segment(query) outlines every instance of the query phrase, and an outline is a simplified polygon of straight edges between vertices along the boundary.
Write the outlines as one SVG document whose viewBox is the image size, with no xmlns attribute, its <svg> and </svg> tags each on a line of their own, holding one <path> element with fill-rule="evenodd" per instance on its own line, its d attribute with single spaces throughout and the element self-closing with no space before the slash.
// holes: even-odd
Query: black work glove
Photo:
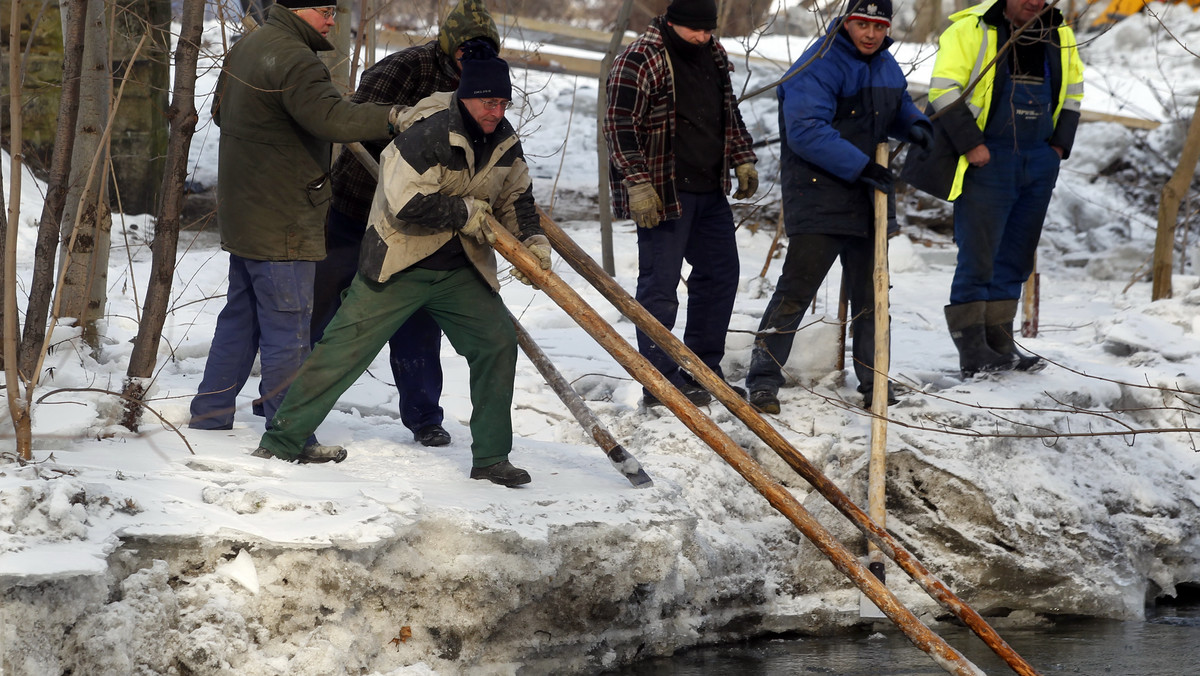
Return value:
<svg viewBox="0 0 1200 676">
<path fill-rule="evenodd" d="M 908 138 L 909 142 L 927 152 L 930 150 L 933 141 L 932 132 L 928 125 L 922 121 L 915 124 L 909 129 Z"/>
<path fill-rule="evenodd" d="M 890 193 L 894 182 L 894 176 L 888 169 L 875 162 L 869 162 L 862 171 L 859 177 L 859 181 L 874 189 L 884 193 Z"/>
</svg>

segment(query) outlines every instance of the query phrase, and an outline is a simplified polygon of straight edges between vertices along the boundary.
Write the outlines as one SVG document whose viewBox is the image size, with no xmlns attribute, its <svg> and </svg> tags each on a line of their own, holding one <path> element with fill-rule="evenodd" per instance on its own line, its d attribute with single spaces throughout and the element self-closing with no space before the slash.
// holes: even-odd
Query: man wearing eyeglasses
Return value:
<svg viewBox="0 0 1200 676">
<path fill-rule="evenodd" d="M 238 393 L 248 380 L 257 354 L 261 362 L 260 400 L 266 420 L 271 420 L 290 382 L 310 350 L 309 335 L 316 261 L 325 257 L 324 223 L 331 192 L 328 177 L 332 143 L 390 138 L 395 114 L 391 105 L 353 103 L 342 98 L 317 52 L 334 49 L 325 37 L 335 21 L 335 6 L 328 0 L 279 0 L 271 9 L 265 23 L 236 43 L 226 57 L 213 99 L 212 117 L 221 130 L 218 171 L 218 221 L 223 249 L 230 254 L 229 281 L 225 306 L 219 314 L 202 381 L 191 405 L 190 427 L 197 429 L 232 429 Z M 344 449 L 320 446 L 310 437 L 297 456 L 311 463 L 344 458 Z"/>
<path fill-rule="evenodd" d="M 459 56 L 465 44 L 483 40 L 497 51 L 501 40 L 495 23 L 481 0 L 462 0 L 443 17 L 436 40 L 391 53 L 363 72 L 351 101 L 385 103 L 408 107 L 436 92 L 454 91 L 460 82 Z M 377 180 L 348 148 L 339 155 L 331 172 L 333 196 L 326 224 L 328 256 L 317 264 L 311 341 L 315 344 L 341 303 L 341 292 L 349 286 L 355 274 Z M 450 445 L 451 437 L 442 424 L 445 415 L 439 402 L 444 382 L 440 359 L 441 331 L 427 311 L 419 310 L 389 339 L 390 367 L 397 390 L 400 419 L 422 446 L 435 447 Z M 377 162 L 386 143 L 367 142 L 364 146 Z"/>
<path fill-rule="evenodd" d="M 486 219 L 490 214 L 522 241 L 544 269 L 550 269 L 550 245 L 540 226 L 528 170 L 517 134 L 503 115 L 513 95 L 507 65 L 485 41 L 463 53 L 461 80 L 457 91 L 434 94 L 406 110 L 397 124 L 401 131 L 382 153 L 379 185 L 375 193 L 357 270 L 338 310 L 301 369 L 254 456 L 295 459 L 341 395 L 363 373 L 396 330 L 421 308 L 433 317 L 457 352 L 465 356 L 470 371 L 472 478 L 514 487 L 530 482 L 530 474 L 508 462 L 512 446 L 511 407 L 516 360 L 516 335 L 507 309 L 498 292 L 497 264 Z"/>
</svg>

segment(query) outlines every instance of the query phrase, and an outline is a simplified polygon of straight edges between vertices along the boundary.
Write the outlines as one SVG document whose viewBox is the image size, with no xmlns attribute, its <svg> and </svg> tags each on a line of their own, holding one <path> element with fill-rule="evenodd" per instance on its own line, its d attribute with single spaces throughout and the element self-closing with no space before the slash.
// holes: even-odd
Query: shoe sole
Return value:
<svg viewBox="0 0 1200 676">
<path fill-rule="evenodd" d="M 746 400 L 754 408 L 761 413 L 772 414 L 772 415 L 780 413 L 781 409 L 780 402 L 776 399 L 769 403 L 755 403 L 753 395 L 750 395 Z"/>
<path fill-rule="evenodd" d="M 330 457 L 318 457 L 320 458 L 309 457 L 301 455 L 294 460 L 297 464 L 321 464 L 329 462 L 339 463 L 343 461 L 348 457 L 348 453 L 343 448 L 336 456 Z"/>
<path fill-rule="evenodd" d="M 515 477 L 511 479 L 506 479 L 499 477 L 495 477 L 484 475 L 474 476 L 473 474 L 470 478 L 477 480 L 487 480 L 495 484 L 507 487 L 514 487 L 527 484 L 531 482 L 531 477 L 527 475 Z"/>
<path fill-rule="evenodd" d="M 252 457 L 267 459 L 277 459 L 298 464 L 321 464 L 329 462 L 339 463 L 343 461 L 349 456 L 345 449 L 341 449 L 337 455 L 328 457 L 317 458 L 301 455 L 291 459 L 280 457 L 270 452 L 260 448 L 251 453 Z M 265 451 L 261 454 L 259 451 Z"/>
</svg>

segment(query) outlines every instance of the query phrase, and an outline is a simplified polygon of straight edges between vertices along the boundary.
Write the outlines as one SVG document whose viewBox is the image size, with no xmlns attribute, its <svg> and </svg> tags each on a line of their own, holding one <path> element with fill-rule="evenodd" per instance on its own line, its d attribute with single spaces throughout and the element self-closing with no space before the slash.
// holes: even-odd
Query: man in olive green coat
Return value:
<svg viewBox="0 0 1200 676">
<path fill-rule="evenodd" d="M 260 404 L 263 414 L 269 422 L 310 348 L 309 332 L 316 261 L 325 257 L 324 223 L 331 194 L 328 177 L 332 142 L 389 139 L 394 107 L 381 104 L 354 104 L 342 98 L 317 52 L 334 49 L 325 38 L 333 25 L 336 6 L 328 0 L 280 0 L 271 9 L 266 22 L 230 48 L 219 78 L 213 105 L 213 118 L 221 130 L 218 172 L 218 218 L 222 247 L 231 254 L 226 306 L 219 315 L 202 382 L 190 408 L 192 429 L 231 429 L 237 395 L 249 377 L 257 353 L 261 362 Z M 315 460 L 344 451 L 318 446 L 312 438 L 305 452 Z"/>
</svg>

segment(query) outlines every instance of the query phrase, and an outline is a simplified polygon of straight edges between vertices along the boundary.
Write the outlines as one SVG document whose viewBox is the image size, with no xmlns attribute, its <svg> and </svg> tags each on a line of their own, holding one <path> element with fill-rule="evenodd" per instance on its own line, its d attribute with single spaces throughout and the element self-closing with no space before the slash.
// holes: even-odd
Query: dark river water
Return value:
<svg viewBox="0 0 1200 676">
<path fill-rule="evenodd" d="M 1034 629 L 1004 629 L 998 633 L 1041 674 L 1080 674 L 1090 676 L 1200 676 L 1200 600 L 1193 599 L 1184 604 L 1148 608 L 1146 622 L 1125 622 L 1088 620 L 1064 621 Z M 878 624 L 879 631 L 821 638 L 803 637 L 768 640 L 696 649 L 668 658 L 651 660 L 606 674 L 617 676 L 778 676 L 820 674 L 843 676 L 940 676 L 945 674 L 926 653 L 913 646 L 894 625 Z M 938 628 L 937 633 L 989 675 L 1016 673 L 966 628 Z"/>
</svg>

